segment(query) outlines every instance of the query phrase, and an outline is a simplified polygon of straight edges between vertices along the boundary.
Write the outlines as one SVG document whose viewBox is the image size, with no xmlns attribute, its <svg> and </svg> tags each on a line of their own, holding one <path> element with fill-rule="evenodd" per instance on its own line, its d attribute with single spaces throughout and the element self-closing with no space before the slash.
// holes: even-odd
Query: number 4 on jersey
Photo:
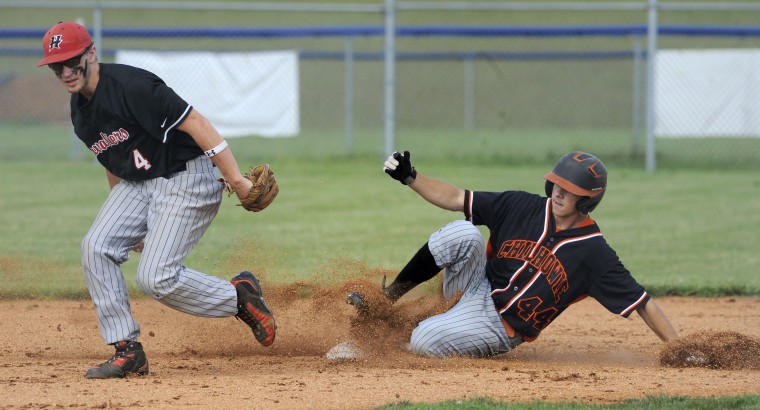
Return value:
<svg viewBox="0 0 760 410">
<path fill-rule="evenodd" d="M 557 315 L 559 313 L 558 309 L 551 307 L 542 310 L 538 310 L 543 303 L 540 297 L 535 296 L 530 298 L 521 299 L 516 303 L 519 310 L 518 314 L 524 321 L 528 322 L 532 321 L 533 327 L 541 332 Z"/>
<path fill-rule="evenodd" d="M 134 164 L 137 169 L 142 169 L 146 171 L 150 169 L 152 166 L 150 162 L 141 154 L 139 150 L 135 149 L 134 151 L 133 149 L 133 154 Z"/>
</svg>

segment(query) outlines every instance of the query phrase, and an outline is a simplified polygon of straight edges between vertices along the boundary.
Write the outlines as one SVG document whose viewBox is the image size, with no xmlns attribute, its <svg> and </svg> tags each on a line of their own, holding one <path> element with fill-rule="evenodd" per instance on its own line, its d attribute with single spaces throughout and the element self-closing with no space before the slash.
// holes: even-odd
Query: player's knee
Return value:
<svg viewBox="0 0 760 410">
<path fill-rule="evenodd" d="M 108 254 L 108 251 L 103 242 L 98 240 L 94 234 L 88 233 L 83 239 L 81 243 L 81 253 L 82 263 L 85 268 L 90 265 L 91 261 L 97 260 L 100 256 Z"/>
<path fill-rule="evenodd" d="M 460 223 L 458 227 L 461 231 L 461 242 L 463 246 L 467 247 L 484 248 L 484 243 L 483 236 L 477 227 L 471 223 L 464 221 L 459 221 Z"/>
<path fill-rule="evenodd" d="M 483 238 L 479 229 L 469 221 L 463 220 L 459 220 L 449 223 L 431 236 L 431 240 L 437 239 L 443 243 L 447 243 L 450 241 L 461 244 L 470 245 L 479 243 L 483 243 Z"/>
<path fill-rule="evenodd" d="M 95 254 L 96 243 L 91 236 L 91 235 L 87 234 L 83 239 L 80 245 L 81 249 L 82 264 L 87 264 L 90 259 L 91 255 Z"/>
<path fill-rule="evenodd" d="M 463 220 L 458 220 L 450 223 L 430 237 L 429 243 L 431 248 L 431 252 L 440 254 L 445 259 L 441 261 L 446 266 L 471 257 L 479 257 L 485 254 L 485 245 L 483 237 L 478 228 L 470 222 Z"/>
<path fill-rule="evenodd" d="M 166 279 L 166 275 L 162 275 L 153 268 L 148 268 L 141 265 L 137 268 L 136 281 L 142 292 L 156 299 L 160 299 L 171 293 L 175 286 L 171 283 L 172 281 Z"/>
<path fill-rule="evenodd" d="M 446 356 L 446 353 L 442 347 L 445 343 L 445 330 L 441 329 L 433 329 L 417 327 L 412 333 L 411 339 L 408 347 L 410 351 L 416 354 L 434 357 L 442 357 Z"/>
<path fill-rule="evenodd" d="M 158 293 L 154 282 L 149 279 L 148 275 L 144 274 L 140 274 L 139 269 L 136 277 L 136 281 L 138 285 L 142 292 L 155 298 L 161 297 L 159 293 Z"/>
<path fill-rule="evenodd" d="M 408 346 L 409 351 L 416 354 L 425 356 L 436 357 L 433 350 L 429 348 L 429 347 L 420 342 L 422 341 L 412 338 Z"/>
<path fill-rule="evenodd" d="M 125 262 L 129 258 L 128 248 L 120 249 L 108 245 L 110 241 L 104 238 L 105 235 L 101 232 L 95 231 L 90 231 L 85 236 L 80 244 L 82 263 L 85 268 L 95 261 L 99 259 L 105 258 L 118 264 Z"/>
</svg>

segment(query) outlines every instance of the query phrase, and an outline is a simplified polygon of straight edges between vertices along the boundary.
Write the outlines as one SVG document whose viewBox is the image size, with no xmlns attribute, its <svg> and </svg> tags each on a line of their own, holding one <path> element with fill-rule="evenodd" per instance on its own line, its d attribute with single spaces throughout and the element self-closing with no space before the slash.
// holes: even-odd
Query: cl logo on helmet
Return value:
<svg viewBox="0 0 760 410">
<path fill-rule="evenodd" d="M 576 161 L 580 163 L 587 161 L 595 161 L 587 167 L 591 174 L 596 178 L 602 177 L 605 175 L 596 171 L 595 168 L 599 163 L 594 156 L 584 152 L 579 152 L 572 157 Z M 600 187 L 596 189 L 601 189 Z"/>
<path fill-rule="evenodd" d="M 604 174 L 601 174 L 596 171 L 595 168 L 599 163 L 598 162 L 594 162 L 593 164 L 588 167 L 589 171 L 591 172 L 594 177 L 598 178 L 604 176 Z"/>
<path fill-rule="evenodd" d="M 58 49 L 60 49 L 60 46 L 62 42 L 62 35 L 58 34 L 60 35 L 55 35 L 51 37 L 51 40 L 49 46 L 49 50 Z"/>
</svg>

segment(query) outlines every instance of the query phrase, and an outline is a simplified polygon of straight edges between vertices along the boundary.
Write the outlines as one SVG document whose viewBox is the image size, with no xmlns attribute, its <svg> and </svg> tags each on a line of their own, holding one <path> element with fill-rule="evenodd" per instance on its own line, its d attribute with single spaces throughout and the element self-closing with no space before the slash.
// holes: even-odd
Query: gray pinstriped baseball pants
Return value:
<svg viewBox="0 0 760 410">
<path fill-rule="evenodd" d="M 486 258 L 484 240 L 479 230 L 471 222 L 460 220 L 448 224 L 430 236 L 428 245 L 437 265 L 444 268 L 443 293 L 445 298 L 452 298 L 462 291 L 463 295 L 456 305 L 446 312 L 423 320 L 412 332 L 409 348 L 415 353 L 438 357 L 460 355 L 481 357 L 494 355 L 508 352 L 522 341 L 514 340 L 510 342 L 490 295 L 491 287 L 485 275 Z"/>
<path fill-rule="evenodd" d="M 82 264 L 87 285 L 96 310 L 103 339 L 109 344 L 124 340 L 136 340 L 140 333 L 140 327 L 132 315 L 126 282 L 119 266 L 128 260 L 130 250 L 144 238 L 144 248 L 138 265 L 136 279 L 142 291 L 171 308 L 194 315 L 208 317 L 227 317 L 237 314 L 237 296 L 233 285 L 228 281 L 187 268 L 181 263 L 196 245 L 218 212 L 221 202 L 223 185 L 218 182 L 216 172 L 210 159 L 201 156 L 187 162 L 187 170 L 173 174 L 167 178 L 159 178 L 142 181 L 122 181 L 113 188 L 82 242 Z"/>
</svg>

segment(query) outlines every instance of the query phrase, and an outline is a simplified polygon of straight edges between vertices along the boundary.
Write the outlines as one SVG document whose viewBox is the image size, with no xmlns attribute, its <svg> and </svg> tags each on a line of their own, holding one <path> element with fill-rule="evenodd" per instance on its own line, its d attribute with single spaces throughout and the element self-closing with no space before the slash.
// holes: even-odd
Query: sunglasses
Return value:
<svg viewBox="0 0 760 410">
<path fill-rule="evenodd" d="M 82 53 L 63 62 L 53 63 L 47 65 L 52 70 L 57 74 L 62 73 L 64 66 L 70 69 L 74 69 L 74 68 L 79 66 L 81 62 L 82 57 L 87 54 L 90 50 L 92 46 L 88 46 Z"/>
</svg>

